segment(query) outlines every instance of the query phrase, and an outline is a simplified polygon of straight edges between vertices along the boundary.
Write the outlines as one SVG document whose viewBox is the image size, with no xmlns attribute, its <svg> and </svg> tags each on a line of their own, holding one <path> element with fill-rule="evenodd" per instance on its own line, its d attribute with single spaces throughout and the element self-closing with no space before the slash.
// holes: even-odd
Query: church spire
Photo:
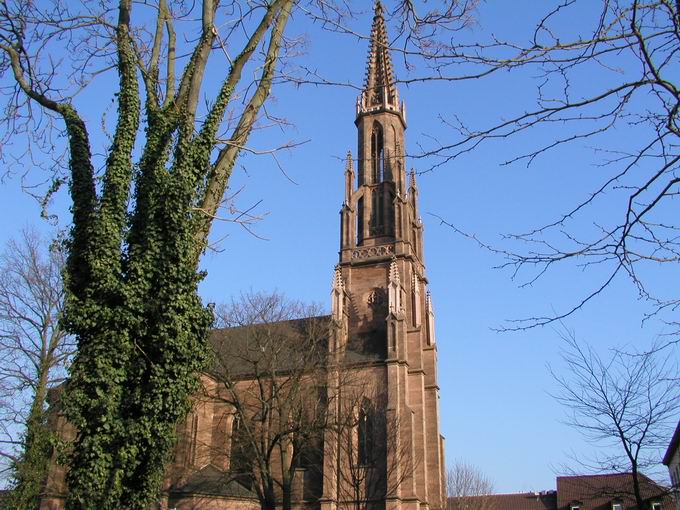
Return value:
<svg viewBox="0 0 680 510">
<path fill-rule="evenodd" d="M 376 0 L 370 40 L 365 86 L 358 100 L 355 123 L 357 127 L 358 143 L 356 162 L 356 181 L 353 170 L 354 160 L 348 157 L 345 175 L 345 200 L 341 214 L 341 264 L 363 255 L 363 248 L 381 256 L 418 255 L 415 242 L 418 237 L 412 230 L 418 226 L 411 218 L 417 218 L 417 212 L 407 198 L 411 193 L 405 168 L 405 134 L 406 124 L 403 103 L 399 101 L 394 71 L 391 59 L 382 4 Z"/>
<path fill-rule="evenodd" d="M 375 4 L 375 11 L 370 38 L 370 47 L 368 57 L 365 83 L 364 88 L 357 102 L 357 115 L 378 109 L 383 109 L 403 111 L 403 104 L 400 105 L 398 93 L 390 52 L 382 3 L 378 0 Z"/>
<path fill-rule="evenodd" d="M 368 62 L 364 86 L 356 105 L 357 150 L 347 156 L 344 172 L 344 199 L 340 212 L 340 247 L 332 291 L 332 319 L 328 343 L 334 362 L 328 380 L 329 396 L 344 405 L 351 392 L 343 392 L 335 367 L 357 370 L 368 376 L 372 388 L 379 389 L 386 396 L 370 403 L 371 409 L 395 419 L 395 437 L 422 459 L 398 490 L 375 504 L 395 510 L 423 509 L 444 510 L 444 461 L 443 440 L 438 429 L 439 389 L 436 372 L 437 350 L 434 332 L 434 313 L 427 287 L 423 250 L 423 225 L 419 216 L 415 172 L 410 178 L 406 170 L 405 133 L 407 127 L 403 105 L 398 96 L 382 4 L 376 0 L 369 45 Z M 324 483 L 321 510 L 337 510 L 342 506 L 348 485 L 337 477 L 337 467 L 347 460 L 332 453 L 324 458 Z M 389 462 L 389 451 L 371 457 L 379 467 Z M 400 482 L 391 475 L 383 480 L 389 487 L 397 487 Z M 323 452 L 336 452 L 332 447 Z"/>
</svg>

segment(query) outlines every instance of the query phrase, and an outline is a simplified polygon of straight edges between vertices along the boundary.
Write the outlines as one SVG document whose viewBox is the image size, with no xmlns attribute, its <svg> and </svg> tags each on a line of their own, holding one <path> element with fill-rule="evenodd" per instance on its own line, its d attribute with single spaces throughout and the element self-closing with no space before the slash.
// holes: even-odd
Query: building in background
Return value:
<svg viewBox="0 0 680 510">
<path fill-rule="evenodd" d="M 643 509 L 638 509 L 633 489 L 632 473 L 617 473 L 615 474 L 567 476 L 556 477 L 556 490 L 510 494 L 498 494 L 471 496 L 466 498 L 448 498 L 448 509 L 467 510 L 674 510 L 675 502 L 667 487 L 658 484 L 640 473 L 640 489 L 645 505 Z"/>
<path fill-rule="evenodd" d="M 680 510 L 680 421 L 679 421 L 663 459 L 663 464 L 668 468 L 677 510 Z"/>
</svg>

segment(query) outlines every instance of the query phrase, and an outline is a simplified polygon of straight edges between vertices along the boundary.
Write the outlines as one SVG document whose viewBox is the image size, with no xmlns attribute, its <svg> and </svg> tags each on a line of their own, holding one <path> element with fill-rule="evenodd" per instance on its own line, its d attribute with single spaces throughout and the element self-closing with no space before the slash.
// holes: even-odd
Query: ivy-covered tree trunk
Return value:
<svg viewBox="0 0 680 510">
<path fill-rule="evenodd" d="M 47 474 L 52 445 L 52 434 L 48 427 L 43 405 L 45 401 L 47 389 L 47 380 L 46 376 L 39 383 L 26 425 L 23 441 L 23 454 L 13 467 L 14 486 L 9 496 L 11 507 L 17 510 L 35 510 L 39 508 L 40 498 Z"/>
<path fill-rule="evenodd" d="M 213 313 L 203 305 L 197 291 L 202 276 L 197 266 L 238 154 L 245 143 L 270 89 L 293 0 L 275 0 L 255 11 L 263 13 L 239 55 L 235 57 L 206 116 L 197 127 L 196 114 L 208 58 L 215 45 L 217 0 L 203 0 L 201 34 L 179 79 L 175 85 L 175 37 L 171 13 L 165 0 L 159 0 L 156 30 L 149 54 L 140 50 L 131 27 L 132 0 L 119 1 L 115 40 L 119 81 L 117 121 L 100 186 L 95 176 L 87 126 L 71 102 L 50 98 L 37 83 L 25 54 L 23 33 L 10 34 L 0 46 L 9 59 L 17 86 L 33 101 L 62 118 L 68 135 L 70 183 L 73 219 L 65 278 L 68 293 L 63 325 L 79 344 L 64 397 L 64 409 L 78 432 L 69 460 L 67 509 L 145 509 L 157 500 L 165 465 L 173 451 L 175 426 L 189 410 L 189 396 L 197 390 L 198 376 L 208 360 L 207 334 Z M 234 92 L 241 83 L 243 69 L 260 47 L 265 55 L 254 89 L 227 144 L 218 148 L 217 135 Z M 140 162 L 134 163 L 135 147 L 141 145 Z M 160 63 L 165 59 L 166 75 L 160 78 Z M 143 139 L 139 138 L 142 117 L 146 123 Z"/>
<path fill-rule="evenodd" d="M 10 468 L 7 508 L 23 510 L 38 510 L 52 451 L 52 433 L 48 430 L 46 410 L 48 389 L 62 383 L 65 371 L 73 351 L 72 341 L 58 324 L 63 308 L 64 295 L 61 275 L 64 261 L 61 250 L 49 250 L 48 241 L 31 229 L 24 229 L 18 239 L 10 240 L 0 255 L 0 456 L 4 468 Z"/>
</svg>

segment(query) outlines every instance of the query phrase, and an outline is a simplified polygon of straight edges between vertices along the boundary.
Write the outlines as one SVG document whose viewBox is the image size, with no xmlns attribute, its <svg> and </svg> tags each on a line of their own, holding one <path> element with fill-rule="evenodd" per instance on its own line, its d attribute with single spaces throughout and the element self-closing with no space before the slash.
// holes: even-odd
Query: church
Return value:
<svg viewBox="0 0 680 510">
<path fill-rule="evenodd" d="M 344 174 L 344 200 L 341 208 L 339 260 L 332 277 L 331 315 L 288 322 L 285 326 L 298 332 L 313 325 L 322 325 L 324 357 L 323 384 L 309 376 L 303 384 L 323 393 L 325 412 L 337 422 L 341 412 L 348 409 L 353 419 L 345 428 L 326 426 L 315 451 L 294 467 L 287 504 L 281 504 L 280 487 L 273 491 L 276 507 L 323 510 L 443 510 L 446 501 L 444 443 L 439 424 L 439 393 L 433 307 L 424 266 L 423 227 L 418 210 L 418 191 L 414 172 L 407 176 L 405 161 L 406 108 L 399 96 L 391 60 L 382 5 L 377 1 L 372 27 L 365 85 L 356 102 L 357 158 L 348 153 Z M 201 377 L 207 398 L 198 398 L 192 412 L 179 427 L 175 458 L 169 468 L 158 509 L 257 510 L 263 505 L 250 477 L 232 476 L 238 464 L 252 466 L 252 455 L 246 451 L 238 455 L 238 435 L 243 426 L 232 406 L 215 396 L 219 385 L 208 372 Z M 64 469 L 53 461 L 40 509 L 53 510 L 64 508 Z M 243 329 L 214 330 L 209 338 L 217 357 L 229 358 L 229 349 L 248 348 Z M 236 391 L 244 391 L 253 381 L 252 373 L 234 373 Z M 52 425 L 66 440 L 74 432 L 59 416 Z M 277 459 L 280 464 L 286 451 L 280 452 Z"/>
</svg>

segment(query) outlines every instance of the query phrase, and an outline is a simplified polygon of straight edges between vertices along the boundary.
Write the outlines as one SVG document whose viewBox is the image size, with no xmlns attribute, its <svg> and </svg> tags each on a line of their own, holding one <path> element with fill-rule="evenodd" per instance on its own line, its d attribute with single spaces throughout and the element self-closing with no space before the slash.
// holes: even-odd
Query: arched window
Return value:
<svg viewBox="0 0 680 510">
<path fill-rule="evenodd" d="M 357 245 L 363 244 L 364 234 L 364 198 L 362 197 L 358 200 L 357 209 L 357 228 L 356 232 L 357 236 Z"/>
<path fill-rule="evenodd" d="M 358 431 L 358 457 L 359 465 L 368 465 L 373 462 L 374 438 L 374 432 L 373 413 L 371 404 L 368 399 L 364 399 L 359 412 Z"/>
<path fill-rule="evenodd" d="M 372 203 L 371 226 L 371 235 L 376 236 L 380 236 L 385 234 L 385 229 L 384 227 L 385 223 L 384 196 L 382 188 L 380 187 L 372 190 Z"/>
<path fill-rule="evenodd" d="M 388 191 L 386 191 L 387 197 L 387 212 L 385 220 L 386 222 L 386 230 L 385 228 L 386 235 L 395 235 L 395 227 L 396 223 L 395 210 L 395 200 L 396 196 L 392 186 Z"/>
<path fill-rule="evenodd" d="M 394 125 L 391 126 L 391 137 L 392 145 L 387 144 L 393 149 L 386 153 L 385 174 L 385 180 L 392 181 L 398 181 L 400 174 L 397 166 L 401 157 L 400 150 L 401 145 Z"/>
<path fill-rule="evenodd" d="M 185 451 L 184 464 L 187 466 L 192 466 L 196 464 L 197 448 L 197 443 L 199 420 L 198 414 L 190 413 L 187 417 L 186 428 L 188 439 L 186 443 Z"/>
<path fill-rule="evenodd" d="M 241 426 L 241 418 L 239 414 L 234 414 L 232 420 L 231 428 L 230 449 L 231 454 L 233 458 L 238 456 L 239 442 L 239 438 Z"/>
<path fill-rule="evenodd" d="M 231 433 L 230 464 L 231 477 L 239 483 L 249 489 L 252 484 L 252 451 L 248 442 L 240 415 L 235 413 L 232 420 Z"/>
<path fill-rule="evenodd" d="M 382 127 L 378 122 L 374 122 L 371 138 L 371 150 L 372 172 L 372 179 L 373 183 L 383 182 L 384 178 L 384 139 Z"/>
<path fill-rule="evenodd" d="M 232 437 L 236 437 L 238 434 L 240 430 L 241 426 L 241 419 L 240 415 L 236 414 L 235 414 L 233 418 L 232 425 Z"/>
</svg>

